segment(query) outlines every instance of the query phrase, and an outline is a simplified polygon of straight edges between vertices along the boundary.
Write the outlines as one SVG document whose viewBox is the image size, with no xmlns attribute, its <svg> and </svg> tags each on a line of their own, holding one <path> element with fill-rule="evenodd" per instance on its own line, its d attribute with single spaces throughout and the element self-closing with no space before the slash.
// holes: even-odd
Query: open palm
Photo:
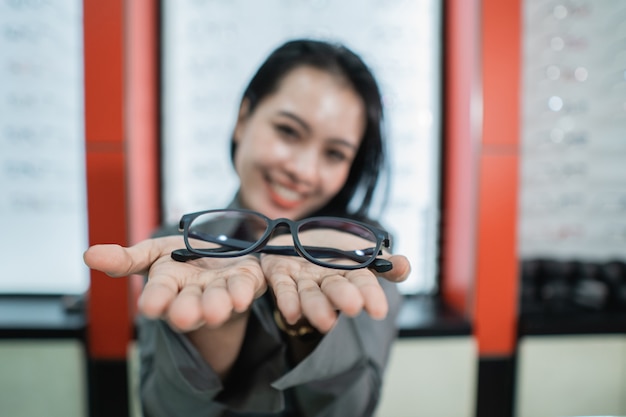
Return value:
<svg viewBox="0 0 626 417">
<path fill-rule="evenodd" d="M 141 274 L 147 275 L 148 279 L 139 300 L 139 311 L 149 318 L 162 318 L 168 321 L 171 326 L 181 331 L 193 330 L 205 324 L 215 327 L 227 321 L 232 314 L 246 311 L 254 299 L 266 291 L 266 283 L 258 259 L 252 256 L 222 259 L 203 258 L 183 263 L 172 260 L 170 254 L 172 250 L 184 247 L 182 237 L 173 236 L 146 240 L 127 248 L 116 245 L 94 245 L 84 253 L 85 263 L 90 267 L 104 272 L 113 277 Z"/>
</svg>

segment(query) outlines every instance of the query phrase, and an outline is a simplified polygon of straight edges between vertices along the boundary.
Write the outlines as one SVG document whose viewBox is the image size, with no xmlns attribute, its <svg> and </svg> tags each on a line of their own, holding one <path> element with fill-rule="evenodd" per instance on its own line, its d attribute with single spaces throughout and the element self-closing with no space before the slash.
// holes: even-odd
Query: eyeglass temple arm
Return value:
<svg viewBox="0 0 626 417">
<path fill-rule="evenodd" d="M 185 262 L 197 259 L 204 257 L 192 252 L 187 249 L 178 249 L 171 252 L 171 258 L 179 262 Z M 373 262 L 367 267 L 374 270 L 377 272 L 385 272 L 389 271 L 393 268 L 393 264 L 389 261 L 385 259 L 381 258 L 375 258 Z M 298 255 L 296 251 L 291 248 L 290 253 L 286 253 L 282 252 L 278 254 L 294 256 Z"/>
</svg>

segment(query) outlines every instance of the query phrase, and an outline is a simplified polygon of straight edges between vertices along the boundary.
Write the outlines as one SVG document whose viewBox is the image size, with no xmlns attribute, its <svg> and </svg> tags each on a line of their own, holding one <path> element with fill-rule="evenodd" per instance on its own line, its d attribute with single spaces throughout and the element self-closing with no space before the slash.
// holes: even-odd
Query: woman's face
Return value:
<svg viewBox="0 0 626 417">
<path fill-rule="evenodd" d="M 282 80 L 277 91 L 260 102 L 252 114 L 248 114 L 247 103 L 243 103 L 233 137 L 237 145 L 234 164 L 241 181 L 241 199 L 244 207 L 258 211 L 272 218 L 284 217 L 297 219 L 305 217 L 329 202 L 343 187 L 361 142 L 366 123 L 365 108 L 360 96 L 341 78 L 311 67 L 300 67 L 289 72 Z"/>
</svg>

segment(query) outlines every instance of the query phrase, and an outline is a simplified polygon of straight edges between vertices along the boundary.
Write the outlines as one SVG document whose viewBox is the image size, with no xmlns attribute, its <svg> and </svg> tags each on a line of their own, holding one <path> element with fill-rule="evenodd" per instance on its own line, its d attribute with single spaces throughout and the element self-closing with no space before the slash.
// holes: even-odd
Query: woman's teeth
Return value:
<svg viewBox="0 0 626 417">
<path fill-rule="evenodd" d="M 278 184 L 272 184 L 272 187 L 274 191 L 277 195 L 286 200 L 291 201 L 298 201 L 301 199 L 301 195 L 299 193 Z"/>
</svg>

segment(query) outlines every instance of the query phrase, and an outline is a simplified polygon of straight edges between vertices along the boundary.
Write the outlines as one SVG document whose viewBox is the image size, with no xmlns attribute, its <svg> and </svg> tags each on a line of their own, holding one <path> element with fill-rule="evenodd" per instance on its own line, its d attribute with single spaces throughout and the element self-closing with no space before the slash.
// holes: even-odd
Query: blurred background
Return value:
<svg viewBox="0 0 626 417">
<path fill-rule="evenodd" d="M 228 156 L 230 135 L 242 89 L 266 53 L 288 39 L 298 37 L 340 40 L 362 56 L 379 79 L 387 113 L 392 188 L 382 219 L 395 238 L 395 249 L 410 256 L 413 275 L 400 288 L 406 298 L 378 417 L 425 416 L 529 417 L 626 414 L 626 2 L 613 0 L 365 0 L 357 3 L 334 0 L 179 0 L 0 0 L 0 384 L 0 410 L 10 416 L 139 416 L 134 318 L 141 277 L 112 279 L 84 267 L 81 254 L 91 244 L 113 242 L 128 245 L 148 237 L 158 224 L 176 222 L 182 213 L 225 206 L 237 187 Z"/>
</svg>

